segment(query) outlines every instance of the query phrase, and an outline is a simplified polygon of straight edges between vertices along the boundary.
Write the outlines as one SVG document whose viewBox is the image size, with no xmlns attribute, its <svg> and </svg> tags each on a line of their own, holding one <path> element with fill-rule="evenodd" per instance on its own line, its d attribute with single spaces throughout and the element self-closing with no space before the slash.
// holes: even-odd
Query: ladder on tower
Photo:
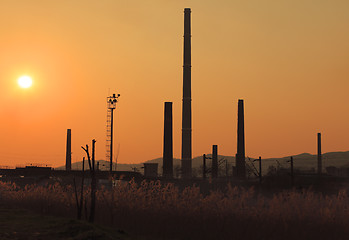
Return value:
<svg viewBox="0 0 349 240">
<path fill-rule="evenodd" d="M 112 110 L 108 108 L 107 110 L 107 114 L 106 131 L 106 160 L 107 162 L 110 161 L 110 156 L 111 140 L 112 142 L 111 136 L 112 138 L 111 129 L 111 118 Z"/>
</svg>

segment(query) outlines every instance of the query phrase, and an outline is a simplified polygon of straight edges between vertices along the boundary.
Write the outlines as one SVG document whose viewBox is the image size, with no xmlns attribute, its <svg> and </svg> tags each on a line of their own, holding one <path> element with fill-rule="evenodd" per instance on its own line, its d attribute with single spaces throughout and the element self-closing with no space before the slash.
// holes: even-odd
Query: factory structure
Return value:
<svg viewBox="0 0 349 240">
<path fill-rule="evenodd" d="M 192 170 L 192 128 L 191 95 L 191 9 L 187 7 L 184 11 L 184 35 L 183 58 L 183 87 L 182 110 L 182 145 L 181 162 L 182 178 L 191 178 Z"/>
<path fill-rule="evenodd" d="M 191 104 L 192 100 L 191 95 L 191 8 L 184 8 L 184 30 L 183 53 L 183 77 L 182 110 L 182 127 L 180 171 L 180 178 L 185 179 L 192 179 L 192 108 Z M 247 180 L 247 167 L 249 167 L 246 161 L 245 144 L 245 130 L 244 107 L 244 99 L 238 99 L 237 103 L 238 107 L 237 116 L 237 145 L 235 155 L 235 166 L 232 166 L 232 178 L 239 180 Z M 165 102 L 164 109 L 164 127 L 163 150 L 163 164 L 162 178 L 174 178 L 173 149 L 172 102 Z M 204 154 L 203 157 L 202 167 L 203 167 L 202 177 L 204 180 L 209 172 L 212 179 L 219 178 L 219 167 L 222 163 L 218 156 L 218 146 L 213 144 L 211 158 Z M 319 176 L 323 174 L 322 168 L 321 143 L 321 133 L 318 133 L 317 145 L 318 149 L 317 158 L 317 170 L 316 174 Z M 157 176 L 157 164 L 153 163 L 146 163 L 144 167 L 148 170 L 144 172 L 146 176 L 149 168 L 153 170 L 151 176 Z M 259 170 L 254 167 L 255 172 L 260 180 L 262 179 L 262 158 L 254 160 L 259 162 Z M 207 163 L 207 159 L 212 160 L 210 168 Z M 226 164 L 226 176 L 228 176 L 228 164 Z"/>
<path fill-rule="evenodd" d="M 192 158 L 192 116 L 191 77 L 191 8 L 185 8 L 184 13 L 183 57 L 182 119 L 181 154 L 179 174 L 175 178 L 188 179 L 192 179 L 193 175 Z M 174 179 L 175 177 L 173 150 L 173 102 L 164 102 L 163 149 L 162 164 L 162 172 L 157 163 L 144 163 L 144 177 L 156 178 L 161 175 L 163 179 Z M 245 180 L 247 176 L 245 145 L 244 103 L 244 99 L 238 99 L 237 104 L 238 108 L 237 115 L 237 145 L 235 155 L 235 166 L 231 167 L 232 176 L 236 179 Z M 107 128 L 107 158 L 110 162 L 109 173 L 117 173 L 117 169 L 113 169 L 113 110 L 115 110 L 120 94 L 114 94 L 107 98 L 108 107 Z M 219 177 L 219 167 L 222 163 L 218 157 L 218 145 L 212 145 L 212 153 L 210 158 L 208 155 L 203 155 L 203 169 L 202 176 L 205 179 L 209 173 L 213 179 Z M 66 166 L 66 171 L 71 171 L 71 130 L 67 129 Z M 318 133 L 318 174 L 322 174 L 321 143 L 321 133 Z M 260 169 L 259 174 L 261 178 L 261 168 L 262 160 L 259 158 Z M 211 165 L 208 167 L 207 160 L 211 160 Z"/>
<path fill-rule="evenodd" d="M 164 102 L 163 148 L 162 163 L 162 169 L 159 169 L 158 163 L 144 163 L 144 176 L 135 171 L 117 171 L 116 164 L 113 164 L 113 159 L 116 159 L 113 153 L 113 114 L 120 94 L 114 94 L 107 98 L 107 107 L 108 111 L 107 118 L 107 159 L 109 167 L 108 171 L 100 171 L 99 164 L 97 161 L 96 172 L 100 179 L 108 179 L 111 175 L 119 177 L 126 176 L 125 180 L 134 178 L 141 179 L 158 179 L 169 180 L 180 179 L 185 181 L 193 179 L 192 146 L 192 125 L 191 70 L 191 8 L 184 8 L 184 15 L 183 63 L 182 116 L 181 156 L 180 163 L 180 168 L 175 169 L 173 153 L 173 102 Z M 246 161 L 245 144 L 244 103 L 244 99 L 238 99 L 237 104 L 238 108 L 237 115 L 237 145 L 235 155 L 235 165 L 231 166 L 231 178 L 240 181 L 246 181 L 247 177 L 248 165 Z M 221 177 L 219 171 L 220 166 L 225 163 L 218 156 L 218 145 L 212 145 L 212 152 L 211 156 L 203 154 L 202 169 L 202 179 L 206 180 L 208 176 L 212 179 L 217 179 Z M 71 135 L 72 137 L 71 129 L 67 129 L 66 144 L 66 157 L 64 173 L 60 173 L 56 170 L 54 171 L 47 167 L 39 170 L 48 174 L 54 173 L 58 176 L 73 175 L 79 176 L 81 171 L 72 169 Z M 0 175 L 30 176 L 31 172 L 35 174 L 39 169 L 32 166 L 15 170 L 1 169 Z M 321 133 L 317 133 L 317 167 L 316 176 L 323 176 L 323 170 L 321 146 Z M 255 174 L 262 182 L 262 160 L 260 156 L 258 159 L 253 160 L 259 162 L 259 169 L 255 168 Z M 291 157 L 290 163 L 291 168 L 290 173 L 293 182 L 293 158 Z M 228 164 L 225 159 L 226 169 L 225 177 L 228 177 Z M 326 169 L 327 172 L 338 172 L 338 169 Z M 209 165 L 207 160 L 210 160 L 211 165 Z"/>
<path fill-rule="evenodd" d="M 191 8 L 184 8 L 184 28 L 183 51 L 183 81 L 182 104 L 182 132 L 181 155 L 180 178 L 185 179 L 192 179 L 192 108 L 191 104 L 192 100 L 191 95 Z M 163 146 L 163 169 L 162 174 L 163 178 L 170 179 L 174 178 L 173 149 L 173 102 L 164 102 L 164 123 Z M 238 142 L 236 157 L 236 165 L 234 168 L 235 176 L 244 180 L 246 174 L 245 167 L 244 112 L 243 100 L 238 100 L 238 130 L 237 134 Z M 110 162 L 110 172 L 113 172 L 113 112 L 116 108 L 116 104 L 120 95 L 114 95 L 107 98 L 108 107 L 107 128 L 107 157 Z M 66 158 L 66 171 L 71 171 L 71 129 L 67 129 Z M 158 177 L 158 164 L 154 163 L 144 163 L 144 175 L 150 177 Z M 212 172 L 214 178 L 218 177 L 218 145 L 213 145 Z"/>
<path fill-rule="evenodd" d="M 191 95 L 191 21 L 191 8 L 184 8 L 184 30 L 183 53 L 183 83 L 182 106 L 182 132 L 181 155 L 181 178 L 186 179 L 190 179 L 192 176 L 192 108 L 191 104 L 192 100 Z M 172 136 L 173 132 L 172 121 L 172 102 L 165 102 L 164 126 L 163 175 L 164 177 L 169 178 L 173 177 L 173 141 Z M 236 177 L 244 179 L 246 174 L 245 167 L 245 153 L 244 120 L 243 100 L 239 100 L 238 104 L 238 144 L 236 156 Z M 212 169 L 212 176 L 216 178 L 218 174 L 217 144 L 213 146 Z"/>
</svg>

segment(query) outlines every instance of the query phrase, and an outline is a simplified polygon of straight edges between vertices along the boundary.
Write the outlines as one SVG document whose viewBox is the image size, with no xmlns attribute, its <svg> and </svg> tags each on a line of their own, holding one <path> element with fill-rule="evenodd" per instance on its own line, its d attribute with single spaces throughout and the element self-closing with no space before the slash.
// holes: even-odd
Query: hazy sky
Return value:
<svg viewBox="0 0 349 240">
<path fill-rule="evenodd" d="M 80 161 L 85 154 L 80 147 L 95 138 L 97 159 L 105 159 L 106 141 L 106 96 L 113 93 L 121 93 L 115 117 L 115 148 L 119 148 L 119 163 L 136 163 L 162 156 L 163 124 L 163 109 L 165 101 L 172 101 L 174 112 L 174 157 L 180 158 L 181 135 L 182 62 L 183 40 L 183 9 L 189 6 L 192 10 L 192 75 L 193 157 L 210 152 L 213 144 L 217 144 L 219 155 L 236 155 L 237 102 L 240 97 L 245 101 L 246 154 L 252 157 L 274 157 L 316 151 L 316 132 L 323 132 L 323 152 L 349 150 L 349 65 L 349 0 L 223 0 L 219 1 L 193 0 L 61 0 L 57 1 L 37 0 L 0 0 L 0 115 L 1 119 L 0 165 L 11 165 L 31 163 L 47 163 L 57 166 L 65 164 L 66 128 L 72 128 L 72 161 Z M 30 75 L 35 83 L 28 89 L 18 88 L 17 80 L 20 75 Z"/>
</svg>

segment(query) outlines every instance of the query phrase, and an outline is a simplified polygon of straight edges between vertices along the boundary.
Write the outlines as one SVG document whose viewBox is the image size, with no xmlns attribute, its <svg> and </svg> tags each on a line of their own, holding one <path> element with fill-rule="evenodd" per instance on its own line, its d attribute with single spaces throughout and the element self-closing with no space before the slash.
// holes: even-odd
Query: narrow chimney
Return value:
<svg viewBox="0 0 349 240">
<path fill-rule="evenodd" d="M 191 178 L 192 172 L 192 140 L 191 110 L 191 30 L 190 21 L 191 8 L 185 8 L 184 13 L 184 45 L 183 68 L 183 89 L 182 112 L 182 157 L 181 161 L 182 167 L 182 178 Z"/>
<path fill-rule="evenodd" d="M 67 129 L 67 133 L 66 150 L 66 171 L 70 171 L 71 169 L 71 129 Z"/>
<path fill-rule="evenodd" d="M 236 161 L 236 165 L 237 177 L 240 178 L 245 178 L 246 176 L 245 161 L 245 142 L 244 121 L 244 104 L 242 99 L 238 99 L 238 119 L 237 140 L 237 148 Z"/>
<path fill-rule="evenodd" d="M 318 133 L 317 136 L 317 150 L 318 166 L 318 174 L 321 175 L 322 173 L 322 160 L 321 145 L 321 133 Z"/>
<path fill-rule="evenodd" d="M 165 102 L 164 107 L 164 132 L 163 153 L 163 177 L 168 178 L 173 178 L 173 128 L 172 107 L 172 102 Z"/>
<path fill-rule="evenodd" d="M 218 176 L 218 158 L 217 145 L 213 145 L 212 148 L 212 178 L 217 178 Z"/>
</svg>

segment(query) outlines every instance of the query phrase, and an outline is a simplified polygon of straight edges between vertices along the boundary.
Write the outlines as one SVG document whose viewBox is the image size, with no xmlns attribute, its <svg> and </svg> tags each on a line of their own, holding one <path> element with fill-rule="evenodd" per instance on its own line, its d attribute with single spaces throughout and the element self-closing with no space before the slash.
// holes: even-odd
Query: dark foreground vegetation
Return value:
<svg viewBox="0 0 349 240">
<path fill-rule="evenodd" d="M 96 208 L 95 223 L 121 230 L 144 239 L 269 239 L 349 239 L 349 196 L 344 189 L 333 195 L 325 195 L 308 190 L 304 191 L 287 190 L 267 197 L 257 193 L 252 189 L 243 189 L 227 186 L 226 191 L 213 191 L 207 195 L 203 196 L 198 187 L 192 186 L 181 191 L 172 184 L 163 185 L 159 182 L 144 182 L 137 184 L 132 181 L 128 183 L 120 183 L 112 189 L 100 187 L 96 193 Z M 62 186 L 58 184 L 45 186 L 28 186 L 24 188 L 20 188 L 13 184 L 0 183 L 0 201 L 2 205 L 14 208 L 29 209 L 39 214 L 51 215 L 72 218 L 77 218 L 77 208 L 74 188 L 70 186 Z M 88 219 L 90 207 L 89 189 L 84 190 L 83 219 Z M 75 228 L 82 233 L 90 230 L 84 225 Z M 66 224 L 74 226 L 82 223 L 77 221 Z"/>
<path fill-rule="evenodd" d="M 57 239 L 66 240 L 119 240 L 123 240 L 132 239 L 124 233 L 96 225 L 90 224 L 86 222 L 65 218 L 39 215 L 27 210 L 11 209 L 5 208 L 5 206 L 0 206 L 0 240 L 12 240 L 16 239 L 21 240 L 23 239 L 28 240 L 37 240 L 41 239 L 44 240 L 48 239 L 53 240 Z"/>
</svg>

